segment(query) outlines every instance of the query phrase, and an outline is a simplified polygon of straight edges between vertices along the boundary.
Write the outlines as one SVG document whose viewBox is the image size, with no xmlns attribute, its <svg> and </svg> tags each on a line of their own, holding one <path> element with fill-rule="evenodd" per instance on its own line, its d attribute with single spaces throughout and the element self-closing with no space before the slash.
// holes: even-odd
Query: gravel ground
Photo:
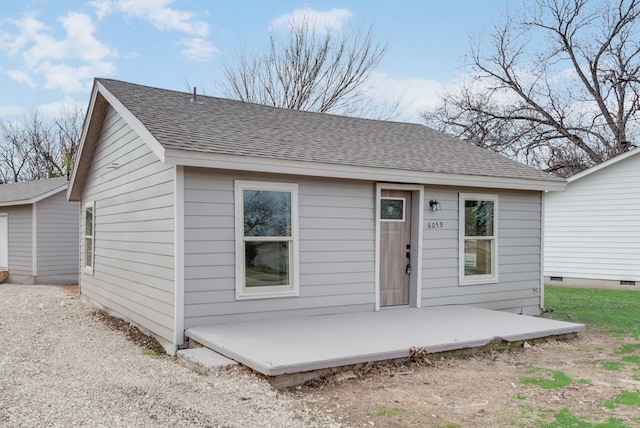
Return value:
<svg viewBox="0 0 640 428">
<path fill-rule="evenodd" d="M 312 412 L 289 394 L 276 391 L 263 379 L 242 369 L 222 370 L 210 376 L 201 376 L 181 366 L 169 357 L 154 358 L 143 354 L 142 349 L 126 339 L 125 335 L 106 326 L 93 309 L 76 296 L 66 293 L 61 287 L 0 284 L 0 427 L 58 426 L 129 427 L 179 426 L 184 427 L 317 427 L 339 426 L 326 416 Z"/>
</svg>

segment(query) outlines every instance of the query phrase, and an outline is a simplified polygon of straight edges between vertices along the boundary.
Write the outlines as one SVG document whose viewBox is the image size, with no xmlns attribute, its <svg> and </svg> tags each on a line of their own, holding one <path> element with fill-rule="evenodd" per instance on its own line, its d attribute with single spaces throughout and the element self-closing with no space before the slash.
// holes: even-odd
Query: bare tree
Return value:
<svg viewBox="0 0 640 428">
<path fill-rule="evenodd" d="M 0 129 L 2 133 L 2 144 L 0 147 L 0 176 L 2 183 L 8 183 L 21 181 L 21 177 L 24 175 L 23 171 L 28 163 L 30 163 L 32 157 L 28 148 L 25 144 L 27 138 L 22 127 L 16 124 L 0 122 Z"/>
<path fill-rule="evenodd" d="M 428 123 L 479 145 L 566 177 L 632 149 L 640 131 L 636 116 L 639 107 L 640 75 L 639 0 L 594 1 L 590 0 L 539 0 L 524 3 L 521 19 L 509 17 L 492 32 L 488 50 L 476 43 L 469 54 L 473 74 L 456 89 L 444 95 L 441 108 L 422 114 Z"/>
<path fill-rule="evenodd" d="M 307 20 L 303 22 L 291 22 L 286 36 L 283 40 L 277 32 L 269 32 L 269 46 L 262 52 L 248 52 L 243 49 L 233 62 L 223 65 L 226 81 L 223 85 L 223 92 L 227 96 L 245 101 L 293 109 L 358 115 L 391 116 L 398 105 L 380 107 L 365 96 L 368 89 L 367 84 L 372 72 L 378 65 L 387 49 L 387 45 L 376 42 L 373 25 L 366 31 L 354 31 L 344 30 L 338 33 L 318 31 L 312 23 Z"/>
<path fill-rule="evenodd" d="M 6 183 L 64 176 L 70 173 L 82 130 L 83 114 L 81 108 L 77 106 L 70 110 L 63 110 L 50 120 L 45 120 L 36 112 L 27 115 L 21 121 L 5 122 L 0 121 L 0 179 Z"/>
</svg>

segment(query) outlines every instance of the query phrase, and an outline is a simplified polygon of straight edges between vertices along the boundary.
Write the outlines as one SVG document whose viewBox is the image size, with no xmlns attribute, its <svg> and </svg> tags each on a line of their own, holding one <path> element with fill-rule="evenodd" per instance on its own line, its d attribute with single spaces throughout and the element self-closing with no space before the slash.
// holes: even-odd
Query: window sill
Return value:
<svg viewBox="0 0 640 428">
<path fill-rule="evenodd" d="M 300 293 L 298 289 L 293 290 L 283 291 L 270 291 L 266 290 L 256 291 L 242 291 L 238 290 L 236 293 L 236 300 L 243 300 L 266 299 L 271 298 L 294 297 L 298 297 Z"/>
<path fill-rule="evenodd" d="M 468 279 L 460 280 L 459 282 L 459 286 L 479 285 L 486 284 L 491 284 L 498 283 L 498 278 L 496 277 L 489 277 L 491 278 L 483 277 L 485 278 L 472 279 Z"/>
</svg>

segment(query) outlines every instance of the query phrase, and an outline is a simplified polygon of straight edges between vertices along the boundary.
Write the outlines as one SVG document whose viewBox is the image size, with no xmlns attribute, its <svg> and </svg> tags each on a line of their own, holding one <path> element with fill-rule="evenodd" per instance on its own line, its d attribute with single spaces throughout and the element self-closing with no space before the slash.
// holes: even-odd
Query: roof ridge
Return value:
<svg viewBox="0 0 640 428">
<path fill-rule="evenodd" d="M 257 107 L 294 112 L 301 114 L 330 116 L 340 118 L 367 121 L 378 123 L 386 123 L 400 125 L 407 125 L 430 129 L 432 129 L 422 124 L 413 122 L 398 121 L 387 119 L 378 119 L 347 115 L 343 114 L 297 109 L 268 105 L 250 101 L 245 101 L 231 98 L 202 94 L 197 94 L 197 96 L 219 101 L 235 103 L 240 103 L 246 105 L 252 105 Z M 100 82 L 108 81 L 128 85 L 151 89 L 152 90 L 175 93 L 192 97 L 194 93 L 172 89 L 160 88 L 147 85 L 129 82 L 116 79 L 102 78 L 95 78 Z M 441 131 L 433 130 L 439 132 Z"/>
</svg>

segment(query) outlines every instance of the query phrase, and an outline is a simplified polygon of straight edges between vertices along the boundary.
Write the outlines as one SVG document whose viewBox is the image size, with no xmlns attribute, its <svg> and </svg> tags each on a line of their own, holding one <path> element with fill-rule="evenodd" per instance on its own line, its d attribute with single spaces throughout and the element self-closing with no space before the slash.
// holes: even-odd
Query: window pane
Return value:
<svg viewBox="0 0 640 428">
<path fill-rule="evenodd" d="M 85 210 L 85 235 L 90 236 L 94 235 L 93 234 L 93 208 L 88 206 Z"/>
<path fill-rule="evenodd" d="M 93 248 L 92 239 L 90 238 L 85 238 L 85 266 L 92 266 L 93 258 L 93 253 L 92 255 Z"/>
<path fill-rule="evenodd" d="M 244 218 L 244 236 L 291 236 L 291 192 L 243 190 Z"/>
<path fill-rule="evenodd" d="M 390 199 L 382 198 L 380 202 L 381 204 L 381 220 L 404 220 L 404 199 Z"/>
<path fill-rule="evenodd" d="M 494 201 L 483 201 L 465 200 L 465 236 L 493 236 L 494 234 L 493 228 L 494 218 Z"/>
<path fill-rule="evenodd" d="M 285 285 L 290 285 L 289 276 L 289 241 L 281 242 L 245 242 L 245 275 L 246 287 L 276 286 Z"/>
<path fill-rule="evenodd" d="M 465 241 L 464 259 L 465 269 L 465 275 L 492 275 L 492 240 L 477 240 L 469 239 Z"/>
</svg>

